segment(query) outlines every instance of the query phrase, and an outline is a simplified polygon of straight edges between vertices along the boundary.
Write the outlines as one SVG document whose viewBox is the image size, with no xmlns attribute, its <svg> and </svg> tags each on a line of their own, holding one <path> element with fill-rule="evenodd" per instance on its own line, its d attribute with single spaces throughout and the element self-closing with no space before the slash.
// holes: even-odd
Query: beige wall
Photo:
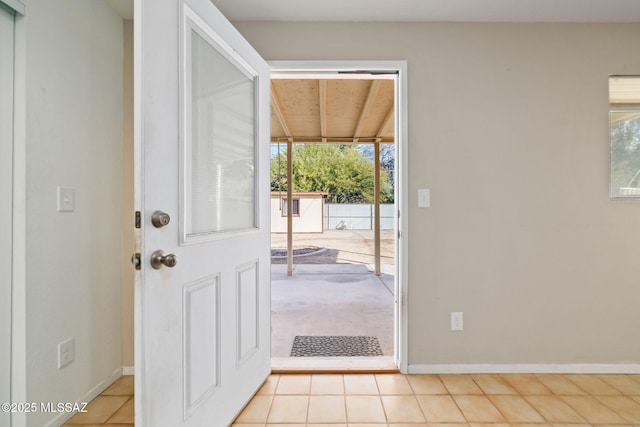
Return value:
<svg viewBox="0 0 640 427">
<path fill-rule="evenodd" d="M 22 389 L 16 401 L 35 402 L 81 402 L 91 398 L 114 380 L 121 373 L 122 309 L 121 281 L 122 119 L 122 19 L 108 6 L 100 0 L 72 1 L 26 0 L 27 13 L 21 21 L 16 34 L 21 41 L 18 61 L 25 70 L 21 75 L 20 104 L 24 103 L 25 129 L 16 129 L 24 138 L 16 164 L 17 181 L 26 183 L 16 188 L 16 200 L 24 200 L 24 210 L 17 213 L 17 221 L 24 224 L 24 232 L 16 227 L 16 239 L 24 252 L 16 250 L 15 257 L 24 259 L 24 271 L 16 271 L 16 276 L 25 279 L 15 282 L 17 292 L 25 295 L 24 305 L 13 305 L 17 323 L 25 322 L 26 345 L 23 360 L 16 360 L 16 366 L 24 365 L 24 381 L 15 385 Z M 75 338 L 75 361 L 61 369 L 57 369 L 57 349 L 60 342 L 69 338 Z M 75 188 L 75 208 L 73 212 L 57 212 L 56 186 Z M 38 412 L 28 415 L 27 426 L 60 425 L 68 414 Z"/>
<path fill-rule="evenodd" d="M 122 170 L 122 255 L 122 367 L 134 367 L 134 270 L 130 262 L 130 256 L 135 252 L 134 227 L 134 196 L 133 119 L 133 21 L 125 20 L 123 24 L 123 38 L 124 42 L 123 55 L 123 133 L 122 156 L 123 161 Z"/>
<path fill-rule="evenodd" d="M 409 365 L 462 364 L 640 364 L 640 341 L 638 337 L 640 289 L 640 202 L 615 202 L 608 200 L 608 157 L 607 78 L 609 74 L 640 74 L 639 25 L 384 23 L 236 23 L 237 27 L 267 60 L 408 60 L 409 81 L 409 229 L 409 262 L 408 291 Z M 417 209 L 417 188 L 431 188 L 432 208 Z M 450 311 L 464 311 L 464 332 L 449 331 Z"/>
</svg>

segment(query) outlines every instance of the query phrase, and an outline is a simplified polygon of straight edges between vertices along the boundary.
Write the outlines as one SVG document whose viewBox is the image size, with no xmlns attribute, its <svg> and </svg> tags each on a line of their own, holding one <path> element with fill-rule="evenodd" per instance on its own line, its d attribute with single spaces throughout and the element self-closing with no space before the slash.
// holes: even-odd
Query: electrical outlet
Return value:
<svg viewBox="0 0 640 427">
<path fill-rule="evenodd" d="M 451 312 L 451 331 L 462 331 L 463 329 L 463 312 Z"/>
<path fill-rule="evenodd" d="M 75 345 L 74 338 L 70 338 L 58 344 L 58 370 L 69 364 L 74 361 L 75 355 Z"/>
</svg>

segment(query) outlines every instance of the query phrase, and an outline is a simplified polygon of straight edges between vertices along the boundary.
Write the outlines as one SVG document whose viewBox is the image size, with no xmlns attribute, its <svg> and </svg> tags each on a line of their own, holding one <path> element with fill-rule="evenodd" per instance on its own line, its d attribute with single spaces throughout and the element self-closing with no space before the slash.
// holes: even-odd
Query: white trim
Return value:
<svg viewBox="0 0 640 427">
<path fill-rule="evenodd" d="M 27 272 L 26 247 L 26 220 L 27 216 L 26 201 L 26 173 L 27 169 L 26 140 L 26 24 L 24 19 L 15 19 L 14 35 L 14 128 L 13 151 L 13 214 L 12 271 L 12 333 L 11 350 L 12 354 L 11 369 L 11 398 L 13 402 L 27 402 L 27 345 L 26 276 Z M 26 425 L 27 420 L 26 413 L 13 413 L 11 420 L 13 426 Z"/>
<path fill-rule="evenodd" d="M 135 375 L 135 367 L 133 366 L 123 366 L 122 369 L 122 376 L 131 376 Z"/>
<path fill-rule="evenodd" d="M 123 376 L 123 368 L 118 368 L 106 379 L 101 382 L 84 395 L 75 401 L 69 403 L 89 403 L 98 396 L 120 378 Z M 63 424 L 72 417 L 76 413 L 70 412 L 61 412 L 52 420 L 45 424 L 45 427 L 56 427 Z"/>
<path fill-rule="evenodd" d="M 271 370 L 294 371 L 301 371 L 318 369 L 338 372 L 347 371 L 354 373 L 358 373 L 363 371 L 372 372 L 379 370 L 392 370 L 396 368 L 397 364 L 393 357 L 290 357 L 282 358 L 271 358 Z"/>
<path fill-rule="evenodd" d="M 25 15 L 26 6 L 19 0 L 0 0 L 0 4 L 2 4 L 16 12 L 17 14 L 21 15 Z"/>
<path fill-rule="evenodd" d="M 398 181 L 396 185 L 397 221 L 396 229 L 398 233 L 397 239 L 398 251 L 396 255 L 396 297 L 399 301 L 396 306 L 400 310 L 395 319 L 400 322 L 397 328 L 398 352 L 397 356 L 401 373 L 406 374 L 409 368 L 408 355 L 409 343 L 408 286 L 409 282 L 408 278 L 409 266 L 408 260 L 409 216 L 409 203 L 408 190 L 409 186 L 408 171 L 408 151 L 409 143 L 408 120 L 409 115 L 408 106 L 408 86 L 407 61 L 398 62 L 398 74 L 397 85 L 398 89 L 397 98 L 398 104 L 396 121 L 397 125 L 396 129 L 398 145 L 396 151 L 396 163 L 399 167 L 399 172 L 396 176 Z"/>
<path fill-rule="evenodd" d="M 133 176 L 134 186 L 134 210 L 143 212 L 144 202 L 144 195 L 142 190 L 144 171 L 144 129 L 142 104 L 143 88 L 143 70 L 144 64 L 142 52 L 143 46 L 143 34 L 142 29 L 145 24 L 142 20 L 142 0 L 134 0 L 133 51 L 134 62 L 133 67 L 133 101 L 134 105 L 133 114 L 134 118 L 133 127 L 133 158 L 134 172 Z M 145 403 L 146 395 L 143 385 L 146 380 L 145 376 L 146 362 L 144 355 L 145 339 L 145 326 L 143 318 L 144 291 L 143 287 L 146 268 L 135 271 L 134 276 L 134 392 L 136 397 L 134 401 L 134 424 L 141 427 L 145 426 L 143 420 L 151 419 L 148 413 L 149 407 Z M 142 237 L 142 228 L 134 229 L 135 251 L 142 254 L 146 253 Z"/>
<path fill-rule="evenodd" d="M 493 374 L 527 373 L 572 374 L 640 374 L 640 364 L 437 364 L 433 365 L 408 365 L 408 374 Z"/>
<path fill-rule="evenodd" d="M 322 74 L 322 78 L 329 78 L 329 73 L 341 71 L 357 71 L 361 70 L 397 73 L 398 102 L 396 112 L 399 116 L 398 125 L 396 129 L 397 141 L 396 160 L 401 172 L 397 176 L 395 205 L 401 214 L 395 229 L 402 233 L 398 241 L 398 248 L 395 277 L 396 295 L 396 309 L 394 329 L 395 353 L 395 362 L 402 373 L 408 373 L 408 306 L 407 302 L 408 286 L 408 180 L 408 94 L 407 61 L 399 60 L 391 61 L 268 61 L 272 75 L 305 76 L 305 78 L 317 78 L 318 74 Z M 375 78 L 390 78 L 383 75 L 376 75 Z M 349 79 L 350 74 L 338 75 Z"/>
</svg>

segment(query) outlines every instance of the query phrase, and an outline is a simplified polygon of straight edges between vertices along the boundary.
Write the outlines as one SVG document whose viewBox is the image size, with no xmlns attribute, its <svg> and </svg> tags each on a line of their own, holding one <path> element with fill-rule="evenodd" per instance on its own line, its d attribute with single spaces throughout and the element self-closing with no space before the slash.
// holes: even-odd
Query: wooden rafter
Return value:
<svg viewBox="0 0 640 427">
<path fill-rule="evenodd" d="M 393 104 L 387 113 L 384 120 L 383 121 L 377 132 L 376 137 L 376 142 L 381 142 L 383 138 L 382 137 L 387 129 L 393 121 L 394 114 L 395 110 L 395 106 Z"/>
<path fill-rule="evenodd" d="M 293 140 L 293 134 L 291 133 L 287 118 L 283 111 L 281 106 L 282 104 L 275 87 L 272 81 L 271 84 L 271 106 L 288 140 L 292 142 Z"/>
<path fill-rule="evenodd" d="M 282 136 L 284 137 L 272 137 L 271 142 L 273 143 L 290 141 L 296 143 L 325 143 L 329 144 L 333 143 L 337 144 L 364 143 L 373 143 L 394 144 L 394 137 L 362 137 L 358 138 L 348 137 L 332 137 L 312 136 L 290 137 Z"/>
<path fill-rule="evenodd" d="M 355 128 L 353 136 L 355 142 L 357 142 L 359 137 L 361 137 L 361 133 L 368 115 L 374 102 L 382 80 L 373 80 L 369 89 L 366 100 Z"/>
<path fill-rule="evenodd" d="M 322 140 L 322 142 L 327 142 L 326 138 L 327 134 L 327 80 L 321 79 L 319 82 L 319 97 L 320 119 L 320 129 Z"/>
</svg>

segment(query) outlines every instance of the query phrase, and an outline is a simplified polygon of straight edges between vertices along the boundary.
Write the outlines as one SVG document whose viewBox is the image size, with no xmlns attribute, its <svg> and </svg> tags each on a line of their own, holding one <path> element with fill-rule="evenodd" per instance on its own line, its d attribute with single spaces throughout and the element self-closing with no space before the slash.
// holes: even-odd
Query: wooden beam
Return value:
<svg viewBox="0 0 640 427">
<path fill-rule="evenodd" d="M 396 106 L 392 105 L 378 130 L 376 135 L 378 138 L 382 138 L 382 136 L 393 121 L 395 111 L 395 107 Z"/>
<path fill-rule="evenodd" d="M 271 83 L 271 96 L 270 98 L 271 102 L 271 106 L 288 140 L 292 141 L 293 134 L 291 133 L 287 118 L 281 107 L 282 104 L 276 89 L 272 81 Z"/>
<path fill-rule="evenodd" d="M 375 143 L 374 146 L 374 217 L 375 224 L 374 225 L 374 246 L 375 268 L 375 274 L 380 277 L 381 273 L 381 246 L 380 242 L 381 236 L 380 211 L 380 144 Z"/>
<path fill-rule="evenodd" d="M 327 83 L 327 79 L 322 79 L 318 81 L 319 83 L 319 97 L 320 119 L 320 131 L 322 139 L 322 142 L 326 142 L 327 130 Z"/>
<path fill-rule="evenodd" d="M 287 144 L 287 275 L 292 277 L 293 269 L 293 204 L 293 189 L 292 166 L 292 152 L 293 144 L 290 140 Z"/>
<path fill-rule="evenodd" d="M 381 84 L 381 80 L 373 80 L 371 84 L 368 92 L 367 97 L 360 115 L 353 134 L 354 142 L 358 142 L 360 136 L 366 120 L 372 107 L 376 97 Z"/>
<path fill-rule="evenodd" d="M 295 143 L 324 143 L 331 144 L 331 143 L 340 144 L 374 143 L 374 142 L 386 144 L 393 144 L 395 139 L 388 137 L 362 137 L 358 138 L 348 137 L 337 137 L 305 136 L 284 137 L 272 137 L 270 142 L 274 143 L 291 141 Z"/>
</svg>

